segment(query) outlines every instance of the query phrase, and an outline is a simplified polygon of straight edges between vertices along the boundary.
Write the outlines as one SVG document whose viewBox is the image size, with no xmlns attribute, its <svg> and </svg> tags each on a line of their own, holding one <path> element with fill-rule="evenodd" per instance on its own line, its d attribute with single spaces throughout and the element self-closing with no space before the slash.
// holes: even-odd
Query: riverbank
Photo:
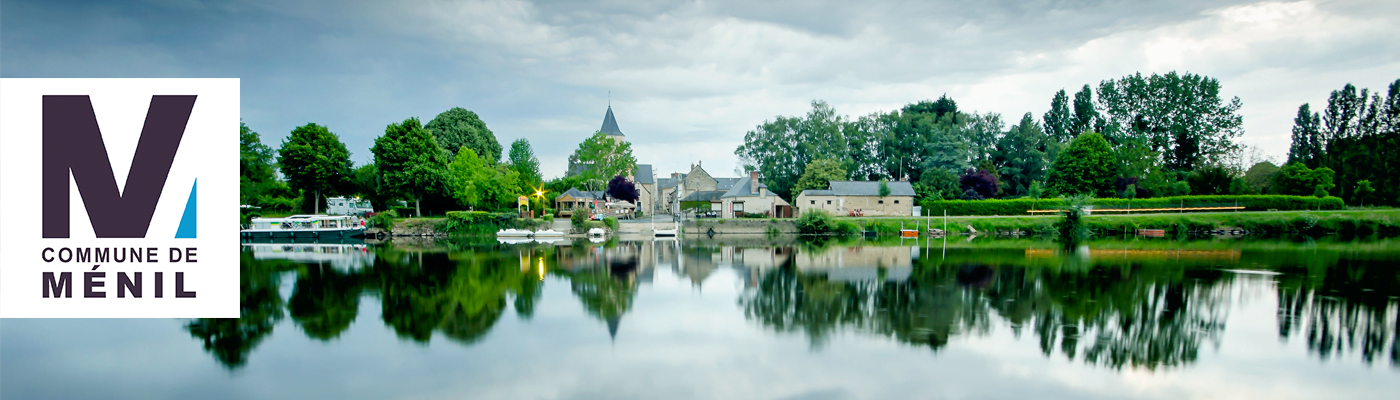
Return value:
<svg viewBox="0 0 1400 400">
<path fill-rule="evenodd" d="M 1168 234 L 1181 234 L 1222 230 L 1266 234 L 1283 234 L 1292 233 L 1400 236 L 1400 209 L 1376 210 L 1223 212 L 1215 213 L 1109 215 L 1094 215 L 1083 217 L 1084 225 L 1097 235 L 1111 234 L 1142 229 L 1162 229 Z M 946 218 L 946 230 L 952 234 L 976 233 L 989 234 L 1053 234 L 1056 225 L 1062 218 L 1058 216 L 1028 216 L 1006 217 L 964 216 Z M 943 217 L 857 217 L 841 219 L 857 223 L 863 230 L 872 230 L 884 234 L 897 234 L 902 225 L 905 229 L 918 229 L 921 234 L 927 234 L 929 225 L 937 229 L 944 229 L 945 223 Z"/>
</svg>

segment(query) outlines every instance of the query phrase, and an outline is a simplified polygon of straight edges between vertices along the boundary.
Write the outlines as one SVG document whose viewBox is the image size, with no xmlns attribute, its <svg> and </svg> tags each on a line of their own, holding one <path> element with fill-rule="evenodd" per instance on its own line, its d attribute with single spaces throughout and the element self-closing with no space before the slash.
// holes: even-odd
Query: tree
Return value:
<svg viewBox="0 0 1400 400">
<path fill-rule="evenodd" d="M 1099 116 L 1095 108 L 1092 97 L 1092 90 L 1090 86 L 1086 84 L 1080 91 L 1075 94 L 1073 104 L 1073 110 L 1074 114 L 1072 120 L 1071 135 L 1076 136 L 1081 133 L 1091 131 L 1103 129 L 1099 120 Z"/>
<path fill-rule="evenodd" d="M 386 127 L 385 134 L 376 139 L 372 151 L 375 156 L 375 163 L 380 173 L 381 191 L 395 197 L 406 197 L 413 200 L 416 214 L 421 217 L 421 201 L 425 196 L 445 192 L 446 172 L 446 157 L 442 149 L 429 131 L 423 128 L 417 118 L 410 118 L 400 123 L 391 124 Z"/>
<path fill-rule="evenodd" d="M 1321 160 L 1323 151 L 1320 124 L 1320 116 L 1315 112 L 1311 112 L 1309 104 L 1305 103 L 1299 107 L 1298 113 L 1294 120 L 1295 124 L 1292 129 L 1292 140 L 1287 163 L 1302 163 L 1314 169 Z"/>
<path fill-rule="evenodd" d="M 1033 205 L 1032 209 L 1036 209 L 1035 208 L 1036 203 L 1038 203 L 1038 199 L 1044 195 L 1044 190 L 1043 186 L 1040 181 L 1032 181 L 1027 190 L 1027 196 L 1033 199 Z"/>
<path fill-rule="evenodd" d="M 1146 78 L 1139 73 L 1116 80 L 1103 80 L 1098 89 L 1098 108 L 1105 118 L 1104 133 L 1116 143 L 1119 135 L 1144 137 L 1152 150 L 1164 153 L 1166 167 L 1173 171 L 1188 171 L 1205 164 L 1222 164 L 1237 147 L 1233 140 L 1243 134 L 1242 119 L 1238 112 L 1242 104 L 1237 96 L 1225 102 L 1220 96 L 1221 85 L 1217 79 L 1188 73 L 1179 75 L 1175 71 L 1162 75 L 1154 74 Z"/>
<path fill-rule="evenodd" d="M 841 163 L 833 159 L 824 158 L 819 159 L 807 164 L 801 176 L 791 190 L 794 196 L 799 195 L 802 191 L 810 189 L 823 190 L 829 188 L 829 182 L 833 180 L 843 180 L 846 176 L 846 172 Z"/>
<path fill-rule="evenodd" d="M 483 195 L 477 186 L 487 184 L 492 177 L 494 170 L 472 150 L 463 146 L 447 167 L 448 175 L 448 181 L 447 186 L 452 196 L 461 207 L 472 208 L 481 202 Z"/>
<path fill-rule="evenodd" d="M 1045 151 L 1047 141 L 1051 139 L 1045 135 L 1030 113 L 1025 113 L 1019 123 L 1015 125 L 997 142 L 993 159 L 1006 193 L 1012 196 L 1024 196 L 1032 182 L 1043 180 L 1048 163 L 1048 156 Z"/>
<path fill-rule="evenodd" d="M 1373 189 L 1369 180 L 1362 180 L 1358 182 L 1357 187 L 1355 191 L 1357 200 L 1361 203 L 1360 205 L 1364 206 L 1364 199 L 1376 190 Z"/>
<path fill-rule="evenodd" d="M 1068 105 L 1068 98 L 1065 91 L 1062 89 L 1056 93 L 1052 99 L 1050 110 L 1046 112 L 1042 118 L 1042 122 L 1044 126 L 1044 132 L 1057 142 L 1065 143 L 1069 141 L 1073 138 L 1073 122 Z"/>
<path fill-rule="evenodd" d="M 1320 188 L 1324 191 L 1331 190 L 1335 185 L 1333 184 L 1334 172 L 1329 168 L 1323 167 L 1316 169 L 1311 169 L 1300 163 L 1291 163 L 1282 168 L 1274 177 L 1274 181 L 1271 189 L 1276 193 L 1288 195 L 1297 195 L 1302 196 L 1313 195 Z"/>
<path fill-rule="evenodd" d="M 1194 171 L 1188 176 L 1187 181 L 1191 188 L 1192 193 L 1198 195 L 1217 195 L 1230 194 L 1229 190 L 1231 182 L 1234 178 L 1227 169 L 1219 166 L 1208 166 Z"/>
<path fill-rule="evenodd" d="M 542 177 L 539 167 L 539 160 L 534 154 L 531 146 L 528 140 L 524 138 L 516 139 L 512 144 L 509 156 L 510 167 L 517 172 L 523 181 L 533 184 L 538 184 L 542 182 Z"/>
<path fill-rule="evenodd" d="M 1279 171 L 1279 167 L 1268 161 L 1264 161 L 1255 164 L 1246 171 L 1243 179 L 1253 192 L 1260 193 L 1268 193 L 1270 184 L 1273 180 L 1274 175 Z"/>
<path fill-rule="evenodd" d="M 494 134 L 479 117 L 476 113 L 457 107 L 455 107 L 439 114 L 424 127 L 431 132 L 440 147 L 450 155 L 456 155 L 461 147 L 469 147 L 480 157 L 495 165 L 500 159 L 502 148 Z"/>
<path fill-rule="evenodd" d="M 760 172 L 773 192 L 781 197 L 792 198 L 802 190 L 796 187 L 806 167 L 813 161 L 824 158 L 845 159 L 850 151 L 844 130 L 851 126 L 825 101 L 813 100 L 811 104 L 812 109 L 803 117 L 778 116 L 773 121 L 765 121 L 746 134 L 742 145 L 735 149 L 735 153 L 746 170 Z M 843 168 L 843 174 L 839 179 L 846 179 Z"/>
<path fill-rule="evenodd" d="M 1089 132 L 1076 137 L 1062 155 L 1058 158 L 1049 174 L 1048 183 L 1050 192 L 1063 195 L 1086 194 L 1101 197 L 1112 197 L 1116 161 L 1107 141 L 1099 133 Z"/>
<path fill-rule="evenodd" d="M 640 196 L 640 194 L 634 183 L 629 180 L 625 176 L 617 175 L 609 181 L 606 194 L 615 199 L 635 203 Z"/>
<path fill-rule="evenodd" d="M 570 174 L 581 176 L 588 185 L 601 185 L 612 176 L 631 174 L 636 168 L 636 160 L 633 156 L 630 143 L 612 138 L 599 131 L 581 143 L 577 149 L 570 158 Z"/>
<path fill-rule="evenodd" d="M 920 199 L 937 200 L 948 200 L 957 198 L 964 192 L 960 187 L 958 176 L 946 169 L 938 168 L 931 168 L 922 172 L 920 181 L 912 185 Z"/>
<path fill-rule="evenodd" d="M 888 179 L 881 179 L 878 184 L 878 196 L 881 198 L 887 197 L 891 194 L 891 190 L 888 184 Z"/>
<path fill-rule="evenodd" d="M 283 142 L 279 152 L 278 161 L 282 172 L 291 187 L 311 196 L 308 200 L 312 203 L 310 208 L 303 204 L 303 209 L 311 209 L 318 214 L 322 200 L 322 194 L 332 194 L 338 189 L 344 187 L 350 176 L 351 163 L 349 159 L 350 153 L 337 136 L 325 127 L 312 123 L 308 123 L 293 130 Z"/>
<path fill-rule="evenodd" d="M 275 183 L 274 156 L 273 150 L 268 146 L 263 144 L 258 133 L 252 130 L 245 124 L 240 122 L 240 196 L 241 204 L 261 205 L 259 199 L 269 185 Z"/>
<path fill-rule="evenodd" d="M 973 170 L 969 169 L 959 178 L 959 182 L 964 192 L 971 191 L 978 193 L 978 199 L 986 199 L 995 198 L 1000 190 L 1000 183 L 996 175 L 984 169 Z"/>
</svg>

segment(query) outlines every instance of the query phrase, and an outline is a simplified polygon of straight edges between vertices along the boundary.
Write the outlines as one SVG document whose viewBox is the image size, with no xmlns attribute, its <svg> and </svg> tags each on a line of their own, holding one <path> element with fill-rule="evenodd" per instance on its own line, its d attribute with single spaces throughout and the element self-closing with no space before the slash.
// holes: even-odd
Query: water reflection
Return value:
<svg viewBox="0 0 1400 400">
<path fill-rule="evenodd" d="M 1380 358 L 1400 367 L 1397 313 L 1400 288 L 1395 242 L 1339 243 L 1112 241 L 1090 242 L 1071 252 L 1046 241 L 1016 240 L 943 242 L 845 239 L 806 241 L 787 239 L 724 238 L 695 241 L 562 241 L 554 243 L 501 244 L 487 237 L 368 246 L 340 243 L 320 247 L 306 244 L 246 245 L 242 257 L 242 315 L 241 319 L 198 319 L 184 326 L 222 366 L 238 369 L 285 315 L 309 338 L 331 342 L 353 326 L 365 298 L 378 300 L 381 321 L 403 340 L 427 345 L 436 334 L 463 346 L 481 342 L 510 307 L 521 321 L 531 319 L 549 281 L 564 283 L 585 314 L 607 326 L 614 339 L 621 320 L 636 307 L 639 292 L 651 284 L 658 269 L 667 270 L 701 292 L 716 271 L 733 270 L 741 287 L 737 311 L 766 330 L 801 336 L 815 352 L 846 331 L 937 353 L 958 337 L 982 337 L 1004 328 L 1021 340 L 1035 340 L 1045 357 L 1060 357 L 1102 367 L 1154 369 L 1187 366 L 1197 360 L 1202 348 L 1218 347 L 1239 288 L 1264 288 L 1277 293 L 1279 338 L 1302 341 L 1321 359 L 1356 353 L 1368 364 Z M 288 299 L 279 290 L 283 279 L 294 279 Z"/>
</svg>

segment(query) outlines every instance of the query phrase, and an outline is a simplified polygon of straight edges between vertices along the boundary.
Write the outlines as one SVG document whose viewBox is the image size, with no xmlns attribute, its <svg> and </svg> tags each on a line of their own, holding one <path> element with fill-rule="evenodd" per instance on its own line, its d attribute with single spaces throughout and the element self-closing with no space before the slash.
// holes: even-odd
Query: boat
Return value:
<svg viewBox="0 0 1400 400">
<path fill-rule="evenodd" d="M 561 237 L 551 237 L 547 236 L 545 237 L 537 237 L 533 239 L 535 243 L 548 244 L 552 244 L 565 240 Z"/>
<path fill-rule="evenodd" d="M 531 243 L 534 241 L 532 239 L 525 237 L 520 237 L 502 236 L 497 239 L 499 243 L 506 244 L 520 244 Z"/>
<path fill-rule="evenodd" d="M 533 235 L 533 232 L 528 230 L 522 230 L 511 228 L 509 229 L 500 230 L 496 233 L 498 237 L 529 237 Z"/>
<path fill-rule="evenodd" d="M 653 231 L 653 235 L 657 237 L 673 237 L 677 236 L 679 228 L 678 230 L 675 226 L 671 229 L 656 229 L 655 224 L 654 218 L 653 216 L 652 225 Z"/>
<path fill-rule="evenodd" d="M 336 216 L 315 214 L 313 215 L 295 215 L 283 218 L 254 218 L 250 227 L 240 231 L 240 236 L 244 238 L 320 238 L 353 237 L 362 236 L 366 228 L 363 223 L 353 216 Z"/>
<path fill-rule="evenodd" d="M 533 236 L 537 238 L 546 237 L 563 237 L 565 233 L 549 229 L 544 230 L 538 230 L 533 233 Z"/>
<path fill-rule="evenodd" d="M 601 228 L 592 228 L 587 231 L 587 235 L 591 237 L 601 237 L 606 235 L 606 231 Z"/>
<path fill-rule="evenodd" d="M 905 229 L 902 221 L 901 223 L 900 236 L 904 238 L 918 237 L 918 227 L 916 223 L 916 229 Z"/>
</svg>

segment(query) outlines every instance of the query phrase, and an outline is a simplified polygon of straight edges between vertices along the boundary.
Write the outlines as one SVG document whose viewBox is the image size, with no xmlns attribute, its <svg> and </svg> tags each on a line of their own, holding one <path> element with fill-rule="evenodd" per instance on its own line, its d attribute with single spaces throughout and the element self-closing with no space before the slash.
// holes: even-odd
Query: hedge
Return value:
<svg viewBox="0 0 1400 400">
<path fill-rule="evenodd" d="M 1183 196 L 1129 200 L 1120 198 L 1105 198 L 1092 200 L 1093 208 L 1159 208 L 1244 206 L 1246 211 L 1257 211 L 1278 210 L 1282 211 L 1303 210 L 1339 210 L 1344 208 L 1344 202 L 1338 197 L 1319 198 L 1307 196 L 1265 195 L 1221 195 L 1217 196 Z M 1061 208 L 1065 203 L 1060 199 L 1018 199 L 972 200 L 926 200 L 921 203 L 924 215 L 942 215 L 943 211 L 947 210 L 948 215 L 1027 215 L 1031 209 L 1045 210 Z"/>
<path fill-rule="evenodd" d="M 436 227 L 440 231 L 458 234 L 489 234 L 501 229 L 510 228 L 533 229 L 545 223 L 541 220 L 527 219 L 518 218 L 517 214 L 513 212 L 493 213 L 482 211 L 450 211 L 446 213 L 446 218 Z"/>
</svg>

